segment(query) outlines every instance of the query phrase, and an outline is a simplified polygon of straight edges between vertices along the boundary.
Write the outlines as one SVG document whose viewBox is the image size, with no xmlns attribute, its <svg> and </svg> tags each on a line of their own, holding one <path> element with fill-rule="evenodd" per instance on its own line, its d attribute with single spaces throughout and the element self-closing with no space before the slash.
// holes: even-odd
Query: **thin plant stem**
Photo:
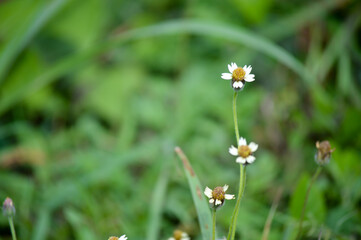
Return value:
<svg viewBox="0 0 361 240">
<path fill-rule="evenodd" d="M 322 166 L 318 166 L 318 167 L 313 176 L 307 190 L 303 206 L 299 223 L 298 234 L 297 232 L 296 240 L 300 238 L 301 237 L 302 227 L 304 217 L 307 203 L 309 197 L 310 191 L 313 185 L 313 184 L 317 178 L 320 173 L 322 169 Z"/>
<path fill-rule="evenodd" d="M 17 240 L 16 235 L 15 229 L 12 216 L 8 217 L 8 218 L 11 231 L 12 237 L 13 240 Z"/>
<path fill-rule="evenodd" d="M 234 124 L 236 139 L 237 144 L 238 146 L 239 138 L 238 122 L 237 118 L 236 101 L 238 92 L 236 91 L 234 92 L 233 103 L 233 114 Z"/>
<path fill-rule="evenodd" d="M 271 224 L 277 209 L 279 202 L 280 201 L 283 190 L 282 188 L 279 188 L 274 199 L 270 210 L 265 224 L 262 236 L 262 240 L 268 240 L 269 233 L 271 228 Z"/>
<path fill-rule="evenodd" d="M 212 240 L 215 240 L 216 234 L 216 209 L 214 206 L 212 213 L 213 226 L 212 231 L 213 229 L 212 234 Z"/>
<path fill-rule="evenodd" d="M 228 233 L 227 240 L 233 240 L 235 235 L 237 219 L 239 210 L 240 202 L 244 192 L 246 179 L 246 168 L 244 165 L 240 164 L 240 174 L 239 191 L 237 197 L 237 201 L 232 215 L 231 222 Z M 236 91 L 234 92 L 233 103 L 233 115 L 235 132 L 237 144 L 238 147 L 239 137 L 238 122 L 237 118 L 237 114 L 236 101 L 238 92 Z"/>
<path fill-rule="evenodd" d="M 246 168 L 244 165 L 240 164 L 240 179 L 239 190 L 235 207 L 232 215 L 230 228 L 228 233 L 227 240 L 233 240 L 235 235 L 237 219 L 238 216 L 241 199 L 243 195 L 245 187 L 246 177 Z"/>
</svg>

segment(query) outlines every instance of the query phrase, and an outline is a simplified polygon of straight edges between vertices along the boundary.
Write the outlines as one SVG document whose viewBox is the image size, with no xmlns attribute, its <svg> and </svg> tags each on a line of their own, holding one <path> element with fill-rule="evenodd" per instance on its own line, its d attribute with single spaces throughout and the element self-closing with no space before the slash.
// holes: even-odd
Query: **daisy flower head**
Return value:
<svg viewBox="0 0 361 240">
<path fill-rule="evenodd" d="M 254 74 L 250 74 L 252 69 L 251 65 L 247 66 L 246 64 L 242 69 L 242 67 L 238 67 L 236 63 L 232 62 L 231 64 L 228 64 L 228 67 L 229 73 L 222 73 L 221 78 L 225 79 L 226 80 L 232 80 L 231 83 L 233 89 L 237 91 L 242 90 L 245 84 L 245 82 L 251 82 L 255 81 L 255 76 Z"/>
<path fill-rule="evenodd" d="M 190 238 L 187 233 L 179 230 L 175 230 L 173 234 L 173 237 L 168 238 L 168 240 L 190 240 Z"/>
<path fill-rule="evenodd" d="M 237 148 L 232 145 L 229 149 L 229 153 L 234 156 L 237 156 L 236 161 L 238 163 L 246 165 L 254 162 L 256 158 L 253 155 L 254 152 L 258 149 L 258 145 L 256 143 L 252 142 L 248 145 L 247 144 L 246 139 L 242 137 L 240 137 L 238 145 L 238 148 Z"/>
<path fill-rule="evenodd" d="M 126 235 L 124 235 L 120 236 L 118 239 L 118 237 L 114 237 L 114 236 L 111 237 L 107 240 L 127 240 L 127 239 Z"/>
<path fill-rule="evenodd" d="M 223 187 L 217 187 L 212 190 L 210 188 L 206 187 L 204 193 L 209 199 L 210 206 L 213 208 L 218 208 L 224 205 L 225 200 L 230 200 L 235 198 L 235 196 L 231 194 L 225 194 L 228 188 L 228 185 L 224 185 Z"/>
</svg>

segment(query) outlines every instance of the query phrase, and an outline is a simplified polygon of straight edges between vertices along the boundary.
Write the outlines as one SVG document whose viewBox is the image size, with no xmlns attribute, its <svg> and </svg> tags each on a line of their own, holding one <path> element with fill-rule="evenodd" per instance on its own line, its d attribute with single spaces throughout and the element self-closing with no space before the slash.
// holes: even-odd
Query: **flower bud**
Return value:
<svg viewBox="0 0 361 240">
<path fill-rule="evenodd" d="M 4 202 L 3 205 L 3 215 L 7 216 L 8 217 L 14 216 L 16 211 L 12 200 L 11 198 L 7 197 Z"/>
<path fill-rule="evenodd" d="M 317 151 L 315 155 L 315 160 L 317 164 L 322 165 L 326 164 L 329 162 L 331 155 L 331 154 L 335 149 L 336 148 L 331 149 L 331 145 L 330 145 L 329 141 L 323 141 L 321 142 L 317 141 L 316 144 Z"/>
</svg>

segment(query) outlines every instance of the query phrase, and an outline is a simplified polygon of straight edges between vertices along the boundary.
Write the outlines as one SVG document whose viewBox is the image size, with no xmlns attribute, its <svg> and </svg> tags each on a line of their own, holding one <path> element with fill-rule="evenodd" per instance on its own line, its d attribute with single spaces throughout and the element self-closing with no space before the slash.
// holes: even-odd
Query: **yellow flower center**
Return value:
<svg viewBox="0 0 361 240">
<path fill-rule="evenodd" d="M 109 240 L 118 240 L 120 238 L 116 237 L 113 236 L 108 239 Z"/>
<path fill-rule="evenodd" d="M 183 232 L 179 230 L 175 230 L 173 234 L 174 239 L 177 240 L 181 240 L 182 238 L 182 236 Z"/>
<path fill-rule="evenodd" d="M 223 187 L 217 187 L 213 190 L 212 195 L 213 199 L 217 199 L 221 201 L 223 201 L 225 198 L 225 191 L 224 193 Z"/>
<path fill-rule="evenodd" d="M 243 68 L 239 67 L 233 71 L 232 75 L 232 79 L 235 81 L 240 81 L 244 80 L 245 75 L 246 73 Z"/>
<path fill-rule="evenodd" d="M 244 158 L 246 158 L 251 155 L 252 152 L 250 148 L 246 145 L 241 145 L 243 146 L 239 146 L 238 149 L 238 155 Z"/>
</svg>

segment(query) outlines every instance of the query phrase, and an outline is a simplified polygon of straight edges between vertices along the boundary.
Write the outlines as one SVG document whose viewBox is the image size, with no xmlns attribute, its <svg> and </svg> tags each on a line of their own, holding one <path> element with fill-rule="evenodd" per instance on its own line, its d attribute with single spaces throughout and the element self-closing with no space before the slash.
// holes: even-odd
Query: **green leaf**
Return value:
<svg viewBox="0 0 361 240">
<path fill-rule="evenodd" d="M 96 56 L 105 51 L 116 48 L 128 41 L 159 36 L 165 36 L 177 34 L 195 34 L 209 37 L 210 36 L 219 38 L 244 45 L 249 48 L 258 51 L 275 59 L 289 68 L 297 74 L 306 82 L 312 80 L 311 76 L 307 72 L 303 64 L 291 54 L 282 48 L 270 41 L 243 28 L 235 27 L 231 27 L 227 25 L 187 20 L 180 20 L 176 21 L 169 21 L 162 23 L 130 30 L 102 44 L 96 44 L 77 54 L 71 56 L 60 61 L 43 73 L 18 90 L 15 95 L 5 96 L 0 103 L 0 114 L 17 102 L 30 94 L 57 79 L 61 76 L 78 68 L 82 65 L 89 62 Z M 323 91 L 319 87 L 317 91 Z"/>
<path fill-rule="evenodd" d="M 324 221 L 326 212 L 325 202 L 322 191 L 317 187 L 317 184 L 313 184 L 309 196 L 306 208 L 305 219 L 309 219 L 313 223 L 316 219 L 316 222 L 321 223 Z M 290 213 L 294 218 L 299 219 L 302 211 L 307 189 L 308 189 L 311 180 L 308 175 L 304 174 L 300 179 L 293 193 L 290 203 Z"/>
<path fill-rule="evenodd" d="M 21 21 L 21 25 L 16 28 L 18 30 L 14 33 L 13 38 L 9 39 L 6 46 L 1 50 L 0 61 L 0 84 L 4 79 L 4 78 L 7 73 L 13 62 L 25 47 L 38 32 L 47 22 L 47 21 L 61 9 L 67 1 L 61 0 L 55 0 L 53 1 L 42 1 L 39 7 L 34 9 L 30 17 L 27 21 Z"/>
<path fill-rule="evenodd" d="M 200 183 L 198 178 L 189 162 L 188 158 L 186 156 L 180 148 L 176 146 L 175 151 L 177 154 L 183 165 L 189 185 L 191 190 L 192 196 L 194 202 L 198 217 L 199 224 L 201 229 L 203 240 L 207 240 L 211 239 L 212 220 L 209 205 L 206 200 L 203 194 L 203 188 Z"/>
</svg>

